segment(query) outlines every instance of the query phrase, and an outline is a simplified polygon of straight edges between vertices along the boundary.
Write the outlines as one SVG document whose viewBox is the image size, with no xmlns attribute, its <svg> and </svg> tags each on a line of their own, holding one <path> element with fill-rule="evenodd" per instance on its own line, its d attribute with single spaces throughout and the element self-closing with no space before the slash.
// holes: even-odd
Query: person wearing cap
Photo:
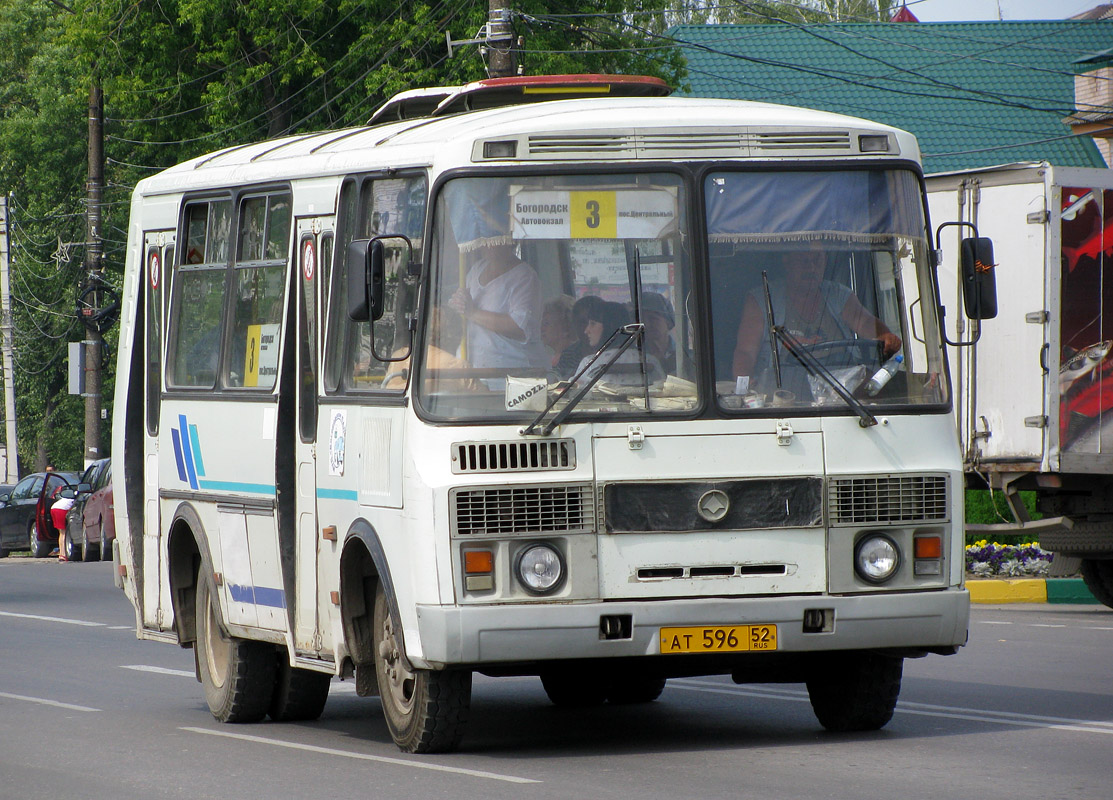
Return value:
<svg viewBox="0 0 1113 800">
<path fill-rule="evenodd" d="M 645 344 L 646 352 L 657 359 L 668 374 L 679 374 L 676 348 L 671 332 L 675 325 L 675 317 L 672 305 L 664 295 L 653 291 L 646 291 L 641 293 L 641 309 L 642 321 L 645 326 Z"/>
</svg>

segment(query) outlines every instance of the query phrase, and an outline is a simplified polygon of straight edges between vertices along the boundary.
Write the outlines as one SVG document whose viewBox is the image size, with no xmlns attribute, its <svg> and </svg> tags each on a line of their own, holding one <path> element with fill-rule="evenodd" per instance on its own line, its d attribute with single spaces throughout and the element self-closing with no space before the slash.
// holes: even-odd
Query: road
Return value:
<svg viewBox="0 0 1113 800">
<path fill-rule="evenodd" d="M 726 678 L 671 680 L 659 701 L 644 706 L 565 710 L 550 706 L 537 679 L 475 679 L 471 725 L 459 753 L 428 757 L 401 755 L 391 743 L 375 698 L 358 698 L 350 683 L 335 682 L 324 715 L 314 723 L 216 724 L 193 676 L 192 650 L 135 640 L 132 608 L 112 584 L 110 563 L 71 563 L 11 557 L 0 561 L 0 798 L 284 798 L 297 796 L 383 798 L 736 798 L 808 800 L 1051 798 L 1106 800 L 1113 795 L 1113 612 L 1099 606 L 974 606 L 970 644 L 956 656 L 907 660 L 901 701 L 892 722 L 881 732 L 855 736 L 827 734 L 817 725 L 801 685 L 736 686 Z"/>
</svg>

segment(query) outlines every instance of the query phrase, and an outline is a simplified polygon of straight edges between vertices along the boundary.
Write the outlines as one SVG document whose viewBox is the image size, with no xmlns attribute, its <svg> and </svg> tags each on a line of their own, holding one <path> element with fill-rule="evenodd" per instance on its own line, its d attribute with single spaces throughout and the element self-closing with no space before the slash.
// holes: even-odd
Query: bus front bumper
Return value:
<svg viewBox="0 0 1113 800">
<path fill-rule="evenodd" d="M 964 588 L 939 591 L 845 596 L 812 596 L 724 598 L 565 604 L 443 606 L 419 605 L 417 609 L 421 653 L 412 646 L 413 632 L 407 631 L 407 649 L 413 665 L 420 668 L 442 668 L 446 666 L 520 663 L 550 660 L 660 656 L 660 630 L 664 627 L 687 627 L 773 624 L 777 625 L 777 651 L 799 653 L 857 649 L 940 650 L 961 646 L 966 643 L 969 620 L 969 594 Z M 804 632 L 804 612 L 819 609 L 833 614 L 833 625 L 821 632 Z M 603 618 L 629 617 L 629 637 L 608 639 L 602 634 Z"/>
</svg>

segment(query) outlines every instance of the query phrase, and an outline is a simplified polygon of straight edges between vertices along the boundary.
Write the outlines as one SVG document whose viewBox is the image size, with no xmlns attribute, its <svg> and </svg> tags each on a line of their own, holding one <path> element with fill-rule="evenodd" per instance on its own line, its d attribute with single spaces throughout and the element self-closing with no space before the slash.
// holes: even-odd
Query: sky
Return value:
<svg viewBox="0 0 1113 800">
<path fill-rule="evenodd" d="M 908 7 L 922 22 L 965 21 L 989 21 L 999 19 L 998 12 L 1000 7 L 1000 19 L 1007 21 L 1034 20 L 1062 20 L 1112 0 L 905 0 Z"/>
</svg>

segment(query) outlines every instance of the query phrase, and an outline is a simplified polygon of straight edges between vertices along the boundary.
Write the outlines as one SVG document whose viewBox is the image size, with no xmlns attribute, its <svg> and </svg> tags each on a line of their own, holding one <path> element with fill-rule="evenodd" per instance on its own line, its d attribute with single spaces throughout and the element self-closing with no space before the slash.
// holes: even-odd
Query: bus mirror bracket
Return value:
<svg viewBox="0 0 1113 800">
<path fill-rule="evenodd" d="M 997 298 L 993 244 L 991 239 L 979 236 L 976 225 L 969 222 L 946 222 L 939 225 L 936 231 L 935 247 L 937 252 L 941 250 L 941 232 L 946 227 L 953 226 L 970 227 L 974 236 L 962 239 L 960 249 L 960 269 L 964 312 L 969 319 L 977 321 L 996 318 L 997 314 Z M 952 341 L 944 335 L 947 344 L 958 347 L 974 345 L 980 338 L 982 327 L 978 325 L 973 339 L 968 341 Z"/>
</svg>

